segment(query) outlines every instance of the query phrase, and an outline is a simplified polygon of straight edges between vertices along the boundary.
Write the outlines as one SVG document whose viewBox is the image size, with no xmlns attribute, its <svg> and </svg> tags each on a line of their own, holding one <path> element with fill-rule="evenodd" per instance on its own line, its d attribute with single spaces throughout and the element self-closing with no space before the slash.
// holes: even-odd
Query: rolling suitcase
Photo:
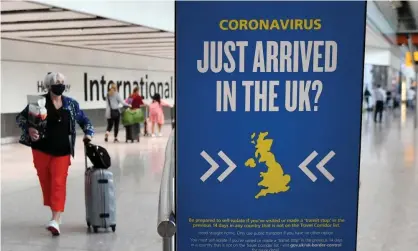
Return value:
<svg viewBox="0 0 418 251">
<path fill-rule="evenodd" d="M 138 124 L 128 125 L 130 126 L 125 126 L 126 132 L 126 142 L 131 141 L 133 143 L 136 139 L 136 141 L 140 142 L 140 127 L 139 122 Z"/>
<path fill-rule="evenodd" d="M 116 201 L 114 181 L 112 172 L 106 169 L 100 169 L 92 167 L 88 167 L 87 156 L 85 153 L 85 165 L 86 169 L 85 174 L 85 195 L 86 217 L 86 221 L 88 228 L 92 227 L 95 233 L 97 233 L 99 228 L 105 228 L 103 229 L 111 228 L 114 233 L 116 230 Z"/>
</svg>

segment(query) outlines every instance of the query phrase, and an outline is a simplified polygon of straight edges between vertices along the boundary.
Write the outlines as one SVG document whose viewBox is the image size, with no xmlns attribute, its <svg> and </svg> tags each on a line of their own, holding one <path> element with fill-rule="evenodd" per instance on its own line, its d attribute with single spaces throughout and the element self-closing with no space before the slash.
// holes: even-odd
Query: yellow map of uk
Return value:
<svg viewBox="0 0 418 251">
<path fill-rule="evenodd" d="M 284 171 L 281 165 L 276 160 L 275 155 L 271 152 L 271 148 L 273 143 L 273 139 L 266 139 L 268 132 L 261 132 L 256 140 L 254 140 L 256 133 L 251 134 L 251 143 L 255 145 L 255 158 L 250 158 L 245 162 L 245 166 L 252 168 L 256 168 L 256 159 L 260 163 L 265 163 L 267 170 L 266 172 L 260 172 L 260 176 L 262 179 L 258 184 L 258 186 L 263 187 L 260 191 L 255 197 L 257 199 L 260 197 L 266 196 L 269 194 L 275 194 L 288 191 L 290 187 L 288 185 L 291 179 L 290 175 L 284 174 Z"/>
</svg>

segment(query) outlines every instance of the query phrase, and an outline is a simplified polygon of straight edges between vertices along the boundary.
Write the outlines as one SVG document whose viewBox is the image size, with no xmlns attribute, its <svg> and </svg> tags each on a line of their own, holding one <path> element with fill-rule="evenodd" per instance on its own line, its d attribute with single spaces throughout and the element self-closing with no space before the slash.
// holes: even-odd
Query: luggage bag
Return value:
<svg viewBox="0 0 418 251">
<path fill-rule="evenodd" d="M 91 226 L 96 234 L 99 228 L 105 228 L 103 229 L 111 228 L 114 233 L 116 230 L 116 201 L 114 180 L 112 172 L 106 169 L 97 169 L 93 167 L 88 167 L 87 159 L 87 155 L 85 155 L 85 165 L 86 169 L 85 174 L 85 195 L 86 217 L 86 222 L 89 229 Z"/>
<path fill-rule="evenodd" d="M 103 147 L 96 145 L 90 144 L 86 144 L 85 147 L 85 153 L 87 157 L 88 157 L 90 161 L 96 169 L 106 169 L 110 167 L 111 165 L 111 159 L 106 149 Z"/>
<path fill-rule="evenodd" d="M 132 109 L 128 108 L 123 110 L 121 119 L 124 126 L 127 126 L 144 122 L 144 115 L 142 109 L 138 108 L 139 109 Z"/>
<path fill-rule="evenodd" d="M 130 126 L 125 126 L 126 132 L 126 142 L 131 141 L 133 143 L 135 141 L 140 142 L 140 127 L 139 122 L 138 124 L 128 125 Z"/>
</svg>

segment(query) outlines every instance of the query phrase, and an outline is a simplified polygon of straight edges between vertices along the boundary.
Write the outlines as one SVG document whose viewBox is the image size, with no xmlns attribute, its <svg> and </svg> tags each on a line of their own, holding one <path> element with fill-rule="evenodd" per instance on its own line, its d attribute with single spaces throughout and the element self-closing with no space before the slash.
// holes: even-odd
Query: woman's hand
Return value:
<svg viewBox="0 0 418 251">
<path fill-rule="evenodd" d="M 39 140 L 39 134 L 38 130 L 37 130 L 34 128 L 31 127 L 27 130 L 29 130 L 29 135 L 32 141 L 36 141 Z"/>
<path fill-rule="evenodd" d="M 92 137 L 88 135 L 85 135 L 83 139 L 83 142 L 86 144 L 90 143 L 92 139 Z"/>
</svg>

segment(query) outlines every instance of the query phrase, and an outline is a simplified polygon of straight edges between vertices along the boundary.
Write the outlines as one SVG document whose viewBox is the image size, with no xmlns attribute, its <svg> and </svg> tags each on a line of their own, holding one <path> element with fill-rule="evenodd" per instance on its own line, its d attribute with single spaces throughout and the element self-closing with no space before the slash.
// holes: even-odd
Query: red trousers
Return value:
<svg viewBox="0 0 418 251">
<path fill-rule="evenodd" d="M 37 150 L 32 149 L 33 158 L 33 162 L 37 172 L 42 190 L 43 195 L 44 205 L 50 207 L 52 211 L 62 212 L 64 211 L 66 196 L 66 185 L 69 167 L 71 163 L 70 155 L 62 156 L 53 156 L 42 152 Z"/>
</svg>

